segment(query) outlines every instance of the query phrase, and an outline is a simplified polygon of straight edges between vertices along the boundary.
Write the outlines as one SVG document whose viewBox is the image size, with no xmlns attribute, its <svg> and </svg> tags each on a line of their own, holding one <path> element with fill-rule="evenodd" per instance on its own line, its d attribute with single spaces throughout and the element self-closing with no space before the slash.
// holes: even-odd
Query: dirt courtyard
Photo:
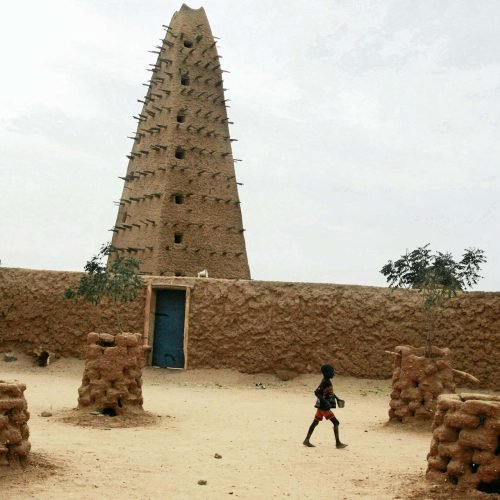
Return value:
<svg viewBox="0 0 500 500">
<path fill-rule="evenodd" d="M 27 384 L 26 396 L 31 417 L 29 421 L 32 462 L 28 469 L 0 477 L 1 499 L 115 499 L 215 499 L 236 497 L 248 499 L 290 498 L 297 499 L 367 499 L 498 498 L 498 496 L 479 493 L 469 496 L 454 494 L 446 487 L 430 484 L 423 479 L 431 434 L 429 429 L 387 424 L 390 380 L 367 380 L 338 376 L 333 379 L 335 392 L 346 401 L 346 407 L 335 412 L 341 422 L 341 439 L 349 445 L 345 450 L 336 450 L 331 425 L 322 421 L 311 438 L 316 448 L 307 448 L 301 445 L 314 414 L 314 391 L 321 374 L 303 376 L 284 382 L 269 374 L 245 375 L 226 370 L 199 370 L 177 371 L 145 367 L 143 377 L 144 408 L 152 414 L 152 421 L 143 426 L 117 428 L 117 417 L 88 416 L 88 426 L 66 421 L 76 403 L 84 365 L 83 360 L 61 359 L 44 368 L 34 366 L 31 361 L 19 354 L 18 361 L 10 363 L 0 361 L 0 380 L 16 379 Z M 53 412 L 51 417 L 40 417 L 43 411 Z"/>
</svg>

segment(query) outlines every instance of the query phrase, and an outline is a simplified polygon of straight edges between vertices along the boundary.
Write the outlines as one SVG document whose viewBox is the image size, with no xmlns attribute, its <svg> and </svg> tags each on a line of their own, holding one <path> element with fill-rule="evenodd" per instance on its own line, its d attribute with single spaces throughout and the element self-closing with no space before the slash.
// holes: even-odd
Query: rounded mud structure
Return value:
<svg viewBox="0 0 500 500">
<path fill-rule="evenodd" d="M 85 355 L 86 360 L 82 383 L 79 389 L 78 408 L 98 412 L 110 416 L 114 416 L 132 412 L 142 412 L 143 399 L 142 394 L 142 368 L 144 364 L 144 348 L 142 344 L 142 338 L 141 334 L 123 333 L 114 335 L 103 333 L 99 334 L 93 332 L 88 334 Z"/>
<path fill-rule="evenodd" d="M 25 384 L 12 381 L 4 381 L 0 380 L 0 475 L 5 471 L 7 467 L 14 466 L 25 465 L 28 459 L 31 446 L 28 440 L 29 436 L 29 431 L 27 423 L 30 415 L 27 409 L 27 403 L 23 392 L 27 389 Z"/>
<path fill-rule="evenodd" d="M 389 415 L 390 421 L 406 422 L 417 419 L 426 420 L 432 420 L 435 414 L 437 398 L 444 393 L 455 393 L 454 374 L 449 362 L 449 349 L 432 348 L 432 357 L 425 357 L 425 348 L 417 348 L 410 346 L 397 346 L 394 353 L 394 365 L 392 379 L 392 388 Z"/>
<path fill-rule="evenodd" d="M 427 479 L 438 482 L 446 481 L 462 489 L 476 490 L 488 493 L 500 493 L 500 396 L 462 393 L 453 395 L 443 395 L 438 398 L 437 409 L 433 423 L 433 435 L 429 453 L 427 457 L 428 466 L 426 475 Z"/>
</svg>

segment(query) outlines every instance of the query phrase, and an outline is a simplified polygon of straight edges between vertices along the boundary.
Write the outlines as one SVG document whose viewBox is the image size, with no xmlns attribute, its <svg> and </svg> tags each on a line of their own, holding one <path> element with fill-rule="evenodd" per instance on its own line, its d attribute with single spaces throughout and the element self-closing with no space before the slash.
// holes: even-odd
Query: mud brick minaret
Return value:
<svg viewBox="0 0 500 500">
<path fill-rule="evenodd" d="M 145 274 L 173 276 L 196 276 L 198 272 L 207 269 L 209 277 L 250 279 L 236 178 L 229 131 L 220 59 L 204 9 L 192 9 L 183 4 L 180 10 L 174 14 L 163 40 L 153 51 L 157 56 L 156 64 L 150 64 L 151 80 L 145 84 L 148 88 L 146 96 L 138 102 L 143 103 L 142 111 L 134 117 L 138 122 L 126 175 L 121 199 L 116 202 L 119 208 L 112 241 L 117 256 L 131 256 L 141 261 L 140 271 Z"/>
</svg>

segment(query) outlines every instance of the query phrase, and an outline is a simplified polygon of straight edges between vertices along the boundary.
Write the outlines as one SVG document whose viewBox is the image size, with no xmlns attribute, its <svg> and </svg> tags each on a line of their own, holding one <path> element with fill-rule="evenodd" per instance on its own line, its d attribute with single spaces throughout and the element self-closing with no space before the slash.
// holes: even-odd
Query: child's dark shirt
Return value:
<svg viewBox="0 0 500 500">
<path fill-rule="evenodd" d="M 335 400 L 335 395 L 333 392 L 333 388 L 331 380 L 326 378 L 323 378 L 314 393 L 316 395 L 317 399 L 315 406 L 321 410 L 326 410 L 336 407 Z"/>
</svg>

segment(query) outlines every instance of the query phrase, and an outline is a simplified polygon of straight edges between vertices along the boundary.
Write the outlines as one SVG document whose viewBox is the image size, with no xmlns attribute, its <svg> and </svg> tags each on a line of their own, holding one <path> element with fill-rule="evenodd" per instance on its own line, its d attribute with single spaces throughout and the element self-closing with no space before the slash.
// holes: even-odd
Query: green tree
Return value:
<svg viewBox="0 0 500 500">
<path fill-rule="evenodd" d="M 76 288 L 65 290 L 64 295 L 67 299 L 76 299 L 80 298 L 94 305 L 100 304 L 104 300 L 108 300 L 115 306 L 120 302 L 124 303 L 133 301 L 137 296 L 138 292 L 142 285 L 142 281 L 138 271 L 140 262 L 132 257 L 119 257 L 107 263 L 108 257 L 115 251 L 111 244 L 107 243 L 102 246 L 98 254 L 92 257 L 84 266 L 85 274 L 80 280 Z M 122 330 L 121 320 L 118 311 L 118 307 L 113 307 L 120 330 Z"/>
<path fill-rule="evenodd" d="M 429 317 L 429 326 L 426 337 L 426 356 L 431 357 L 437 311 L 441 309 L 450 298 L 456 296 L 457 292 L 464 291 L 476 284 L 483 277 L 479 274 L 482 264 L 487 261 L 483 250 L 471 248 L 465 250 L 460 261 L 455 261 L 451 253 L 432 252 L 427 244 L 403 255 L 396 261 L 390 261 L 379 271 L 385 276 L 390 288 L 408 288 L 417 289 L 422 295 L 422 305 Z"/>
</svg>

